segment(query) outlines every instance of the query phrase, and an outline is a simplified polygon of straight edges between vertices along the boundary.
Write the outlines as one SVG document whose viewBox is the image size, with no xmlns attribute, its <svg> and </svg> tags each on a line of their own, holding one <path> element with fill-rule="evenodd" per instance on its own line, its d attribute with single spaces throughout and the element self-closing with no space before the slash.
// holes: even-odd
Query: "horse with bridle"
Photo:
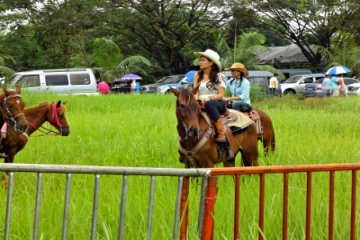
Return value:
<svg viewBox="0 0 360 240">
<path fill-rule="evenodd" d="M 34 132 L 40 128 L 45 134 L 52 133 L 63 136 L 68 136 L 70 132 L 69 127 L 65 114 L 66 110 L 64 106 L 65 102 L 57 101 L 59 102 L 47 102 L 41 103 L 36 106 L 24 109 L 24 111 L 27 121 L 28 126 L 24 134 L 19 134 L 11 129 L 6 132 L 6 136 L 3 140 L 0 152 L 5 153 L 5 163 L 12 163 L 17 152 L 18 152 L 24 148 L 27 142 L 30 135 Z M 46 122 L 48 122 L 58 130 L 58 133 L 50 129 L 41 126 Z"/>
<path fill-rule="evenodd" d="M 2 85 L 3 92 L 0 96 L 0 108 L 1 112 L 0 117 L 0 128 L 6 123 L 12 130 L 18 134 L 22 134 L 26 130 L 27 126 L 27 122 L 24 113 L 25 104 L 20 94 L 22 89 L 18 86 L 17 86 L 15 91 L 7 89 L 6 85 Z M 3 129 L 0 130 L 3 131 Z"/>
<path fill-rule="evenodd" d="M 243 164 L 246 166 L 258 166 L 258 151 L 257 144 L 258 136 L 255 125 L 253 123 L 236 134 L 231 135 L 233 144 L 230 146 L 231 150 L 234 155 L 232 159 L 228 159 L 227 152 L 224 148 L 219 146 L 215 139 L 215 133 L 214 128 L 206 116 L 206 113 L 202 111 L 197 100 L 195 99 L 194 94 L 197 89 L 190 91 L 188 88 L 183 90 L 171 89 L 173 93 L 177 98 L 176 103 L 177 128 L 179 136 L 179 140 L 178 145 L 179 149 L 180 161 L 184 163 L 186 167 L 192 167 L 201 168 L 214 167 L 214 164 L 222 162 L 225 167 L 231 167 L 235 166 L 235 162 L 236 154 L 241 152 Z"/>
</svg>

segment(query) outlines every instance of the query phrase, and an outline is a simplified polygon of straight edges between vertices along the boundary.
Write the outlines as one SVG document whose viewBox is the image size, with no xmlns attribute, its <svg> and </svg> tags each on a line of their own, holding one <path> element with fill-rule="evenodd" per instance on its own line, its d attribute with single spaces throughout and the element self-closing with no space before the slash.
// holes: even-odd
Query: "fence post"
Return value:
<svg viewBox="0 0 360 240">
<path fill-rule="evenodd" d="M 180 232 L 180 240 L 186 240 L 187 238 L 187 233 L 189 218 L 189 207 L 188 203 L 189 185 L 189 176 L 184 176 L 183 181 L 181 197 L 180 214 L 180 218 L 182 219 L 181 223 Z"/>
<path fill-rule="evenodd" d="M 214 229 L 214 215 L 215 205 L 217 194 L 217 177 L 211 176 L 213 177 L 209 177 L 208 182 L 207 194 L 205 202 L 204 222 L 203 223 L 202 235 L 201 239 L 204 240 L 211 240 L 213 239 Z"/>
</svg>

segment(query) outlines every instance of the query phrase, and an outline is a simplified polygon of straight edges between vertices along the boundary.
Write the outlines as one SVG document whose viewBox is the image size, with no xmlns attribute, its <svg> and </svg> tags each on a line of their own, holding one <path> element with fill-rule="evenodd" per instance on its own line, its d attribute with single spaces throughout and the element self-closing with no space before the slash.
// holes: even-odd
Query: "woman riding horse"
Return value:
<svg viewBox="0 0 360 240">
<path fill-rule="evenodd" d="M 199 100 L 201 106 L 204 107 L 215 127 L 217 136 L 216 141 L 219 142 L 226 142 L 225 132 L 224 130 L 223 123 L 221 119 L 221 115 L 226 114 L 227 109 L 225 108 L 226 103 L 223 99 L 225 92 L 226 88 L 225 81 L 226 79 L 224 75 L 220 73 L 222 67 L 220 61 L 219 54 L 212 50 L 208 49 L 204 52 L 195 52 L 199 57 L 199 66 L 200 70 L 195 74 L 194 79 L 194 89 L 198 89 L 195 95 L 195 99 Z"/>
</svg>

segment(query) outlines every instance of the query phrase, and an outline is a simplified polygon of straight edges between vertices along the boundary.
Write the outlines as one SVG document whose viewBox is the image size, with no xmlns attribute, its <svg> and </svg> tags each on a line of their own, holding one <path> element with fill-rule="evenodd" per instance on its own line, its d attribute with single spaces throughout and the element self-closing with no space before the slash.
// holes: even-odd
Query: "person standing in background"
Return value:
<svg viewBox="0 0 360 240">
<path fill-rule="evenodd" d="M 277 90 L 279 87 L 278 75 L 277 73 L 274 73 L 273 77 L 270 78 L 269 83 L 269 87 L 270 95 L 272 96 L 276 96 L 278 95 Z"/>
<path fill-rule="evenodd" d="M 346 91 L 346 87 L 345 82 L 343 76 L 343 75 L 342 73 L 338 79 L 339 91 L 339 96 L 345 96 L 347 95 Z"/>
<path fill-rule="evenodd" d="M 103 81 L 100 81 L 97 85 L 98 91 L 99 93 L 104 94 L 108 94 L 110 92 L 110 88 L 107 82 Z"/>
<path fill-rule="evenodd" d="M 326 89 L 326 94 L 327 96 L 331 96 L 332 92 L 332 83 L 330 79 L 329 75 L 326 75 L 322 83 L 322 86 L 325 91 Z"/>
<path fill-rule="evenodd" d="M 332 91 L 332 96 L 339 96 L 339 87 L 338 78 L 334 75 L 333 74 L 331 78 L 330 81 L 331 79 Z"/>
</svg>

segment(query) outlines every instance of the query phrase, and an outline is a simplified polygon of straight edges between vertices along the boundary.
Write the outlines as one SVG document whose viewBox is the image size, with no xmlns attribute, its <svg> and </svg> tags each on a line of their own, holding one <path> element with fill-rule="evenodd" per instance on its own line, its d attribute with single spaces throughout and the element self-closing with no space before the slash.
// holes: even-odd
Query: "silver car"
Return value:
<svg viewBox="0 0 360 240">
<path fill-rule="evenodd" d="M 296 75 L 289 78 L 282 83 L 280 84 L 281 90 L 283 95 L 287 95 L 302 94 L 305 92 L 305 85 L 311 83 L 315 82 L 316 80 L 321 79 L 325 77 L 325 74 L 320 73 L 318 74 Z"/>
</svg>

